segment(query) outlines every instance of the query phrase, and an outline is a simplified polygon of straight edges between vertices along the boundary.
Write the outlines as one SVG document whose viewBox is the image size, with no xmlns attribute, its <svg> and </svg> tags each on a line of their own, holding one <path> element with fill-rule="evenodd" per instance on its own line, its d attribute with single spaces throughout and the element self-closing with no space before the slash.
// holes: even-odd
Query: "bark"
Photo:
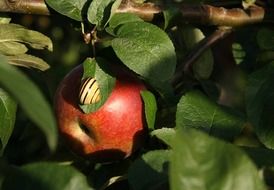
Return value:
<svg viewBox="0 0 274 190">
<path fill-rule="evenodd" d="M 0 12 L 6 12 L 19 13 L 30 14 L 49 15 L 49 11 L 44 1 L 45 0 L 1 0 L 0 3 Z"/>
<path fill-rule="evenodd" d="M 245 10 L 238 8 L 226 9 L 222 7 L 217 7 L 209 5 L 182 5 L 180 8 L 181 18 L 180 16 L 182 22 L 198 23 L 204 25 L 227 26 L 236 27 L 264 22 L 274 23 L 274 11 L 258 6 L 252 6 Z M 45 0 L 2 0 L 0 3 L 0 12 L 8 12 L 19 13 L 32 14 L 49 15 L 50 13 L 44 1 Z M 155 14 L 161 13 L 165 9 L 164 5 L 160 6 L 153 3 L 135 4 L 128 0 L 124 0 L 120 6 L 117 10 L 117 12 L 124 12 L 133 13 L 137 15 L 147 21 L 150 21 L 154 18 Z"/>
</svg>

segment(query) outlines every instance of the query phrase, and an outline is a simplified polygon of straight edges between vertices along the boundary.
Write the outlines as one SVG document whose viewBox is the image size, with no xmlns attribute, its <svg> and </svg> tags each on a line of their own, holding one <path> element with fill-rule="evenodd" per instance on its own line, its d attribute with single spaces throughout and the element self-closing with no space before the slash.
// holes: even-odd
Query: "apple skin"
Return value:
<svg viewBox="0 0 274 190">
<path fill-rule="evenodd" d="M 84 157 L 97 162 L 108 162 L 123 159 L 129 156 L 140 147 L 142 146 L 145 141 L 147 132 L 144 113 L 143 102 L 140 93 L 141 91 L 146 89 L 143 83 L 131 77 L 116 80 L 115 87 L 106 101 L 97 111 L 87 114 L 86 114 L 80 109 L 78 96 L 83 70 L 82 65 L 79 65 L 70 72 L 61 82 L 56 92 L 54 104 L 58 127 L 60 134 L 71 149 L 76 153 Z"/>
</svg>

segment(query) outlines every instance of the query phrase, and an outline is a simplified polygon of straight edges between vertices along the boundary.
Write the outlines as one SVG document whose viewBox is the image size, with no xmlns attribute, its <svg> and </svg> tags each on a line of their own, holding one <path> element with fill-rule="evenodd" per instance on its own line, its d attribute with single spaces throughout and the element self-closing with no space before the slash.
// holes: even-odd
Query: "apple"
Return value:
<svg viewBox="0 0 274 190">
<path fill-rule="evenodd" d="M 97 111 L 87 114 L 82 111 L 79 106 L 79 90 L 81 83 L 81 79 L 83 72 L 82 64 L 70 71 L 61 82 L 56 92 L 54 104 L 58 127 L 61 135 L 68 146 L 76 153 L 86 158 L 99 162 L 104 162 L 117 160 L 126 158 L 143 145 L 146 138 L 147 131 L 146 126 L 143 103 L 140 93 L 141 91 L 146 89 L 144 84 L 140 81 L 131 77 L 121 77 L 116 79 L 116 83 L 112 92 L 106 101 Z"/>
</svg>

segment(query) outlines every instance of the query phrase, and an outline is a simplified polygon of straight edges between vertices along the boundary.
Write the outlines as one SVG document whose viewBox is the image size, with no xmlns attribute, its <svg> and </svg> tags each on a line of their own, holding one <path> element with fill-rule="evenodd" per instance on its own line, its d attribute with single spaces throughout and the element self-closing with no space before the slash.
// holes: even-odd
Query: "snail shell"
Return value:
<svg viewBox="0 0 274 190">
<path fill-rule="evenodd" d="M 85 79 L 82 83 L 80 87 L 80 91 L 79 96 L 80 103 L 85 105 L 88 104 L 92 104 L 98 102 L 101 98 L 100 94 L 100 90 L 98 86 L 98 84 L 95 78 L 90 77 L 90 78 Z"/>
</svg>

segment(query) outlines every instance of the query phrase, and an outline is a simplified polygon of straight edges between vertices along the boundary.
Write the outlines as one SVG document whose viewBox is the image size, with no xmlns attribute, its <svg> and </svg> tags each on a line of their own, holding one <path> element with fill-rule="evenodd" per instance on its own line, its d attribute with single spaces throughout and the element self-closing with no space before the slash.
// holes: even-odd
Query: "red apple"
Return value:
<svg viewBox="0 0 274 190">
<path fill-rule="evenodd" d="M 117 79 L 113 90 L 105 103 L 97 111 L 87 114 L 84 113 L 79 107 L 79 90 L 81 83 L 81 79 L 83 71 L 81 64 L 71 71 L 63 80 L 60 84 L 55 97 L 55 109 L 59 130 L 61 135 L 73 151 L 85 157 L 99 162 L 110 161 L 126 158 L 132 154 L 138 147 L 142 146 L 146 136 L 146 130 L 142 97 L 141 99 L 140 91 L 145 89 L 144 84 L 137 80 L 131 78 Z"/>
</svg>

